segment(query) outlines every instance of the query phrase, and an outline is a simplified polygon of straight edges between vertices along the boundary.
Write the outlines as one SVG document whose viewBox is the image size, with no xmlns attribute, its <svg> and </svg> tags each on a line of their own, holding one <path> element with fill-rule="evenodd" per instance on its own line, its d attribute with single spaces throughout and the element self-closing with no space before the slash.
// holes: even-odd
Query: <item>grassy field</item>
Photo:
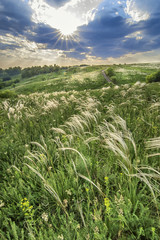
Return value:
<svg viewBox="0 0 160 240">
<path fill-rule="evenodd" d="M 113 66 L 117 79 L 117 85 L 107 84 L 101 73 L 108 66 L 77 67 L 75 71 L 62 70 L 58 73 L 45 74 L 22 80 L 13 87 L 5 88 L 15 93 L 13 97 L 7 98 L 1 98 L 0 103 L 0 232 L 0 239 L 6 240 L 46 240 L 75 240 L 102 240 L 106 239 L 114 240 L 143 239 L 160 240 L 160 163 L 160 83 L 145 83 L 145 76 L 157 71 L 160 64 L 135 64 L 133 65 L 119 65 Z"/>
</svg>

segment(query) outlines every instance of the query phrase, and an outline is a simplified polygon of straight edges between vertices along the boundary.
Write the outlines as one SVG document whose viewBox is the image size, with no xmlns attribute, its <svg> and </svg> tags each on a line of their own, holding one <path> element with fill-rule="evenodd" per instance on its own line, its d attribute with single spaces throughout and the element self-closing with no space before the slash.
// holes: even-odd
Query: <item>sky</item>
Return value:
<svg viewBox="0 0 160 240">
<path fill-rule="evenodd" d="M 156 62 L 160 61 L 160 0 L 0 0 L 0 67 L 5 68 L 17 66 L 26 67 L 41 65 L 51 65 L 56 64 L 63 66 L 85 64 L 107 64 L 152 62 Z"/>
</svg>

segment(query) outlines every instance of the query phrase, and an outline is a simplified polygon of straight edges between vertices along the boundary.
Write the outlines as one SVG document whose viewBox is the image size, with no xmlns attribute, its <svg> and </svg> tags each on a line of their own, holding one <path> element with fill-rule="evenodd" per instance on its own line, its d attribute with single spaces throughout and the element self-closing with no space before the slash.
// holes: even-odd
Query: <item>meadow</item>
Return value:
<svg viewBox="0 0 160 240">
<path fill-rule="evenodd" d="M 0 91 L 0 210 L 0 239 L 5 240 L 59 240 L 93 240 L 136 240 L 141 239 L 160 240 L 160 163 L 160 83 L 145 83 L 145 77 L 159 69 L 160 64 L 151 64 L 113 65 L 116 77 L 116 84 L 108 84 L 100 71 L 106 70 L 108 66 L 94 66 L 78 67 L 65 70 L 61 70 L 57 73 L 49 73 L 22 79 L 13 86 L 9 86 Z"/>
</svg>

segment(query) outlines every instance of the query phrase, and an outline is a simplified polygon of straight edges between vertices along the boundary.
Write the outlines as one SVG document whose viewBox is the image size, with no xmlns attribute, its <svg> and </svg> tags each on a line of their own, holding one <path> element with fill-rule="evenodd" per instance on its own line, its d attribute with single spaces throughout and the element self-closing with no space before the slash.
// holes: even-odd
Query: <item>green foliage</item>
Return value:
<svg viewBox="0 0 160 240">
<path fill-rule="evenodd" d="M 11 80 L 11 77 L 9 76 L 5 76 L 1 79 L 5 82 L 6 81 Z"/>
<path fill-rule="evenodd" d="M 3 91 L 1 91 L 0 94 L 0 98 L 12 98 L 17 96 L 15 92 L 12 90 L 13 91 L 7 90 Z"/>
<path fill-rule="evenodd" d="M 61 68 L 57 65 L 55 63 L 53 67 L 52 65 L 48 66 L 46 65 L 42 67 L 40 66 L 31 67 L 23 69 L 22 72 L 22 78 L 26 78 L 34 76 L 45 73 L 58 72 L 60 69 Z"/>
<path fill-rule="evenodd" d="M 115 84 L 119 83 L 117 81 L 117 77 L 116 76 L 112 76 L 111 79 L 111 81 Z"/>
<path fill-rule="evenodd" d="M 160 82 L 160 71 L 156 71 L 158 72 L 151 74 L 147 76 L 146 77 L 146 81 L 147 83 L 156 82 Z"/>
<path fill-rule="evenodd" d="M 113 77 L 115 74 L 114 69 L 112 67 L 108 67 L 110 68 L 107 68 L 106 74 L 110 77 Z"/>
</svg>

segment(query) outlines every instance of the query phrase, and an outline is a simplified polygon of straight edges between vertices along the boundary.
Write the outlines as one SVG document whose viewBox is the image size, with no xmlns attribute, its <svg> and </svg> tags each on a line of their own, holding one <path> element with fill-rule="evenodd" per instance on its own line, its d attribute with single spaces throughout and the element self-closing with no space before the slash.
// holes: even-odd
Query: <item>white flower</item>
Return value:
<svg viewBox="0 0 160 240">
<path fill-rule="evenodd" d="M 44 212 L 41 216 L 44 221 L 47 222 L 48 222 L 48 214 Z"/>
</svg>

